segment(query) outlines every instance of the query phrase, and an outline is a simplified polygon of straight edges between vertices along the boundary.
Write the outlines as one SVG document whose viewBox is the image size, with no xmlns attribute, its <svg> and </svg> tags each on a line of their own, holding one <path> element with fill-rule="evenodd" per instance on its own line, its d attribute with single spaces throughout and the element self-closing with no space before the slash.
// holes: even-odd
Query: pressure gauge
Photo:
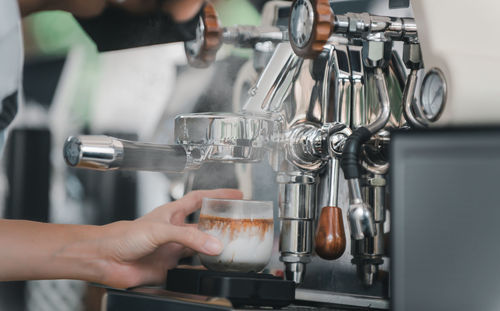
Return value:
<svg viewBox="0 0 500 311">
<path fill-rule="evenodd" d="M 291 13 L 289 21 L 289 32 L 290 42 L 295 53 L 300 56 L 306 58 L 314 58 L 322 52 L 323 48 L 331 34 L 334 17 L 330 5 L 329 0 L 295 0 L 292 5 L 291 9 Z"/>
<path fill-rule="evenodd" d="M 308 0 L 299 0 L 294 2 L 291 10 L 290 23 L 290 35 L 293 42 L 297 47 L 303 48 L 308 43 L 311 38 L 313 29 L 314 19 L 314 13 L 312 3 Z"/>
<path fill-rule="evenodd" d="M 436 121 L 440 116 L 443 111 L 445 105 L 447 94 L 447 89 L 446 82 L 444 76 L 440 70 L 436 68 L 432 68 L 425 76 L 422 85 L 421 89 L 420 100 L 420 109 L 423 114 L 423 117 L 432 122 Z"/>
</svg>

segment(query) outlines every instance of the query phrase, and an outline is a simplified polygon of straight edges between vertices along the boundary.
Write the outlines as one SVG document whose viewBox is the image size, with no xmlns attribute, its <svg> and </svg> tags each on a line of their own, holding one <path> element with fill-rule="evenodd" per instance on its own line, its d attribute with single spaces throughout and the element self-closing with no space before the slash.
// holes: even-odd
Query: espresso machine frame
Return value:
<svg viewBox="0 0 500 311">
<path fill-rule="evenodd" d="M 279 218 L 280 222 L 279 249 L 285 279 L 297 283 L 296 300 L 305 303 L 333 304 L 376 309 L 388 309 L 389 287 L 388 229 L 390 210 L 387 197 L 388 148 L 392 130 L 427 126 L 438 118 L 442 110 L 430 111 L 416 99 L 419 83 L 418 74 L 423 68 L 416 22 L 410 17 L 379 16 L 366 13 L 335 14 L 329 0 L 296 0 L 291 4 L 279 0 L 266 6 L 268 16 L 274 16 L 278 9 L 290 7 L 289 27 L 272 24 L 277 21 L 271 17 L 269 25 L 221 27 L 214 7 L 207 3 L 200 18 L 195 40 L 185 43 L 186 54 L 192 66 L 209 67 L 222 43 L 254 49 L 253 65 L 258 78 L 245 96 L 234 96 L 242 110 L 232 113 L 183 114 L 175 118 L 176 145 L 157 145 L 123 141 L 109 137 L 95 136 L 70 137 L 65 144 L 65 157 L 69 165 L 103 170 L 116 169 L 134 169 L 180 172 L 195 169 L 206 162 L 250 163 L 267 161 L 275 173 L 275 181 L 279 186 Z M 394 46 L 393 42 L 402 42 L 402 56 Z M 446 80 L 436 68 L 444 83 L 444 102 L 446 98 Z"/>
</svg>

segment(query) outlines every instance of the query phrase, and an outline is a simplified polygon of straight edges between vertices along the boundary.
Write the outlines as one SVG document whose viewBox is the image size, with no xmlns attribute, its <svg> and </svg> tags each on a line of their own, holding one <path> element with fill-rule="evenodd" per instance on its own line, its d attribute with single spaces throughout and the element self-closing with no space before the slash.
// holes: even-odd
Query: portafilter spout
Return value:
<svg viewBox="0 0 500 311">
<path fill-rule="evenodd" d="M 136 170 L 170 172 L 183 172 L 184 170 L 198 167 L 201 155 L 187 151 L 182 145 L 171 145 L 153 144 L 123 140 L 112 137 L 101 135 L 85 135 L 81 136 L 72 136 L 67 139 L 64 145 L 63 152 L 66 162 L 69 166 L 103 171 L 110 170 Z"/>
</svg>

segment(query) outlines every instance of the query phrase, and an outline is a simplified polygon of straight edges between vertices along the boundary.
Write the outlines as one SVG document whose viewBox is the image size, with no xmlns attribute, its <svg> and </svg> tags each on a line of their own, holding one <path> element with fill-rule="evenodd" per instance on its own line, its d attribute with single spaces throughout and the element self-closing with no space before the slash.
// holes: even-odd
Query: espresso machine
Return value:
<svg viewBox="0 0 500 311">
<path fill-rule="evenodd" d="M 296 0 L 292 2 L 272 1 L 265 7 L 267 25 L 221 27 L 214 7 L 208 2 L 201 11 L 195 39 L 184 44 L 189 65 L 201 68 L 210 66 L 222 44 L 253 49 L 252 65 L 257 78 L 247 77 L 247 82 L 237 86 L 233 113 L 188 113 L 175 117 L 175 145 L 162 145 L 125 141 L 105 136 L 78 136 L 68 138 L 64 151 L 66 161 L 71 166 L 102 170 L 126 169 L 168 172 L 192 171 L 209 162 L 234 163 L 267 163 L 273 172 L 270 176 L 278 186 L 279 234 L 279 265 L 271 268 L 281 271 L 286 284 L 294 284 L 294 297 L 290 305 L 330 308 L 389 309 L 390 285 L 389 267 L 390 211 L 388 196 L 389 149 L 392 130 L 409 131 L 455 120 L 447 111 L 446 103 L 449 96 L 450 66 L 441 67 L 430 45 L 421 47 L 421 41 L 430 42 L 430 26 L 426 23 L 424 35 L 420 30 L 431 4 L 427 1 L 414 1 L 415 16 L 383 15 L 366 12 L 350 12 L 348 2 L 323 0 Z M 389 1 L 391 7 L 409 8 L 408 1 Z M 287 27 L 282 24 L 283 11 L 287 12 Z M 461 115 L 457 104 L 452 110 Z"/>
</svg>

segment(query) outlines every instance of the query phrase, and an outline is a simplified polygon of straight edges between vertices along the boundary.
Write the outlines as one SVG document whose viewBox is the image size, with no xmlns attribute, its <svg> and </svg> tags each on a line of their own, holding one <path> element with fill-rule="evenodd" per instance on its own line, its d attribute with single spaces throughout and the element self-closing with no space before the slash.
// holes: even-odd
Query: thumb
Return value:
<svg viewBox="0 0 500 311">
<path fill-rule="evenodd" d="M 162 230 L 162 233 L 158 240 L 159 244 L 162 244 L 170 242 L 176 242 L 195 251 L 210 255 L 217 255 L 221 253 L 223 249 L 223 244 L 215 237 L 201 231 L 195 227 L 185 226 L 177 226 L 169 224 L 166 230 Z"/>
</svg>

